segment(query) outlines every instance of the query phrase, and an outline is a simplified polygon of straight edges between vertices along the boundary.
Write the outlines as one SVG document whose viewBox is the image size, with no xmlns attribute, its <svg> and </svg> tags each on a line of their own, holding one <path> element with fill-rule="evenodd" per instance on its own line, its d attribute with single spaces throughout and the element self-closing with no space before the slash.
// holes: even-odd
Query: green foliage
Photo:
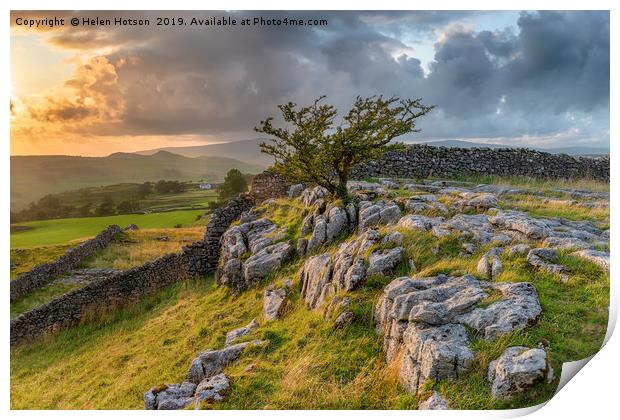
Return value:
<svg viewBox="0 0 620 420">
<path fill-rule="evenodd" d="M 144 182 L 138 186 L 137 193 L 139 198 L 144 198 L 153 193 L 153 186 L 151 182 Z"/>
<path fill-rule="evenodd" d="M 274 170 L 291 182 L 315 183 L 324 187 L 333 195 L 346 199 L 347 195 L 346 184 L 350 171 L 359 163 L 379 157 L 388 150 L 399 146 L 389 144 L 392 140 L 402 135 L 419 131 L 415 125 L 416 120 L 432 110 L 433 106 L 422 105 L 421 99 L 401 99 L 396 97 L 386 98 L 379 96 L 365 98 L 357 97 L 353 106 L 343 118 L 343 122 L 336 126 L 335 121 L 338 111 L 333 105 L 320 104 L 326 96 L 322 96 L 311 105 L 297 109 L 297 104 L 291 102 L 279 106 L 284 122 L 294 128 L 277 128 L 272 125 L 273 117 L 260 122 L 260 126 L 254 129 L 258 132 L 270 135 L 273 139 L 273 143 L 261 143 L 261 151 L 275 158 Z"/>
<path fill-rule="evenodd" d="M 101 204 L 96 208 L 95 213 L 98 216 L 107 216 L 115 214 L 115 204 L 111 197 L 110 196 L 106 196 Z"/>
<path fill-rule="evenodd" d="M 234 168 L 229 170 L 225 177 L 224 182 L 219 186 L 218 190 L 218 194 L 220 201 L 224 201 L 241 193 L 247 191 L 248 185 L 245 176 L 237 169 Z"/>
<path fill-rule="evenodd" d="M 177 193 L 184 192 L 186 187 L 185 183 L 180 182 L 176 180 L 160 180 L 155 183 L 155 191 L 161 194 L 173 193 Z"/>
</svg>

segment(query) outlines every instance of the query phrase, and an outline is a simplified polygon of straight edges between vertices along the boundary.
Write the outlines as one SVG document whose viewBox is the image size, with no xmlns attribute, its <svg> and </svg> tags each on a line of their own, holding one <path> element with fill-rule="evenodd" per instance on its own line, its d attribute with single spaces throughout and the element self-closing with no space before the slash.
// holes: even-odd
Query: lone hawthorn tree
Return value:
<svg viewBox="0 0 620 420">
<path fill-rule="evenodd" d="M 254 130 L 272 136 L 272 143 L 260 143 L 261 151 L 275 158 L 273 169 L 287 180 L 294 183 L 314 183 L 324 187 L 335 197 L 347 199 L 348 194 L 346 186 L 350 172 L 356 164 L 381 157 L 386 151 L 401 148 L 403 144 L 388 144 L 395 138 L 408 133 L 421 131 L 415 127 L 416 119 L 430 112 L 434 107 L 423 105 L 420 99 L 402 99 L 395 97 L 372 96 L 367 98 L 357 97 L 353 106 L 343 118 L 341 124 L 336 126 L 334 121 L 339 111 L 332 105 L 321 103 L 326 96 L 320 96 L 312 105 L 297 109 L 297 104 L 291 102 L 279 106 L 284 121 L 289 128 L 277 128 L 272 125 L 273 117 L 269 117 Z"/>
</svg>

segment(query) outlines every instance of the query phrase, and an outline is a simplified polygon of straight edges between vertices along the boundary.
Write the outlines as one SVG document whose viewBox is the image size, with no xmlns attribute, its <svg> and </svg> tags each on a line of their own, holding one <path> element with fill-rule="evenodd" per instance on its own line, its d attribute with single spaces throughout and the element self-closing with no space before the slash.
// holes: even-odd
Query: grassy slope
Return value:
<svg viewBox="0 0 620 420">
<path fill-rule="evenodd" d="M 260 319 L 263 289 L 271 280 L 280 283 L 288 276 L 295 280 L 295 291 L 283 320 L 262 324 L 250 337 L 270 340 L 267 347 L 250 350 L 225 370 L 234 379 L 231 393 L 217 408 L 417 408 L 417 398 L 404 392 L 397 382 L 395 367 L 384 365 L 380 339 L 372 325 L 372 308 L 385 285 L 397 275 L 410 274 L 403 263 L 392 277 L 371 277 L 362 289 L 350 293 L 356 322 L 346 330 L 336 331 L 317 313 L 308 311 L 299 299 L 299 283 L 296 273 L 302 261 L 296 260 L 263 282 L 261 288 L 235 296 L 227 289 L 215 286 L 210 279 L 177 284 L 135 306 L 47 338 L 43 341 L 14 349 L 11 355 L 11 408 L 141 408 L 143 391 L 160 382 L 181 382 L 196 351 L 223 346 L 225 332 L 245 324 L 255 317 Z M 504 257 L 505 268 L 498 281 L 530 281 L 537 287 L 544 313 L 536 324 L 525 331 L 490 342 L 477 341 L 472 345 L 479 353 L 474 367 L 457 381 L 437 384 L 453 408 L 500 408 L 532 405 L 550 397 L 557 383 L 535 387 L 535 393 L 510 402 L 495 402 L 490 399 L 490 388 L 485 379 L 485 366 L 509 345 L 522 344 L 532 346 L 543 340 L 549 341 L 551 362 L 559 378 L 562 362 L 588 357 L 599 349 L 606 331 L 609 296 L 609 276 L 594 266 L 563 255 L 563 262 L 574 272 L 568 285 L 553 276 L 533 271 L 522 257 Z M 472 258 L 459 257 L 455 238 L 437 239 L 428 234 L 404 232 L 407 257 L 414 260 L 420 271 L 417 275 L 430 275 L 461 270 L 473 271 L 483 248 Z M 289 227 L 292 238 L 302 214 L 298 206 L 280 201 L 279 205 L 269 210 L 271 219 Z M 431 252 L 434 245 L 440 246 L 438 255 Z"/>
<path fill-rule="evenodd" d="M 178 224 L 185 226 L 191 225 L 195 221 L 197 216 L 203 214 L 205 210 L 180 210 L 160 213 L 140 214 L 133 214 L 99 217 L 57 219 L 19 223 L 19 225 L 33 227 L 32 229 L 11 233 L 11 248 L 20 248 L 44 245 L 60 244 L 77 239 L 94 236 L 107 226 L 113 224 L 117 224 L 123 227 L 133 223 L 144 229 L 173 227 Z"/>
</svg>

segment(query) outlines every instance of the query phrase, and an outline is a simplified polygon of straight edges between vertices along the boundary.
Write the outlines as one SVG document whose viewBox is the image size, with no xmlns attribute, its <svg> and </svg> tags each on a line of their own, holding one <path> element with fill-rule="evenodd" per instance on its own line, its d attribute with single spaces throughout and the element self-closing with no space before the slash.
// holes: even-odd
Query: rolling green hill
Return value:
<svg viewBox="0 0 620 420">
<path fill-rule="evenodd" d="M 137 224 L 141 229 L 166 228 L 171 228 L 177 225 L 186 226 L 193 224 L 198 216 L 204 213 L 204 210 L 179 210 L 170 212 L 141 214 L 132 214 L 98 217 L 72 218 L 36 221 L 20 223 L 21 229 L 13 231 L 10 236 L 11 248 L 24 248 L 36 246 L 61 244 L 83 238 L 92 237 L 111 224 L 117 224 L 124 227 L 130 224 Z"/>
<path fill-rule="evenodd" d="M 257 173 L 263 170 L 262 166 L 246 163 L 235 159 L 215 156 L 191 157 L 182 156 L 163 151 L 148 156 L 131 153 L 115 153 L 106 157 L 54 156 L 11 156 L 11 210 L 16 211 L 47 194 L 90 187 L 122 183 L 156 181 L 160 179 L 181 180 L 203 180 L 211 182 L 222 181 L 227 171 L 232 168 L 236 168 L 245 173 Z"/>
</svg>

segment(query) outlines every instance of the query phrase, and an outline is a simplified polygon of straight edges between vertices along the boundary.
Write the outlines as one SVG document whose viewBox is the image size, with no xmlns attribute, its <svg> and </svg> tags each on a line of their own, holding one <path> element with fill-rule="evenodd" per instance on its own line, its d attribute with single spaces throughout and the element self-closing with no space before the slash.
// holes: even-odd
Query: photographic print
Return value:
<svg viewBox="0 0 620 420">
<path fill-rule="evenodd" d="M 559 386 L 564 364 L 593 357 L 604 344 L 610 313 L 610 10 L 388 10 L 384 11 L 14 10 L 10 11 L 10 353 L 10 408 L 14 410 L 505 410 L 537 406 L 551 399 Z"/>
</svg>

